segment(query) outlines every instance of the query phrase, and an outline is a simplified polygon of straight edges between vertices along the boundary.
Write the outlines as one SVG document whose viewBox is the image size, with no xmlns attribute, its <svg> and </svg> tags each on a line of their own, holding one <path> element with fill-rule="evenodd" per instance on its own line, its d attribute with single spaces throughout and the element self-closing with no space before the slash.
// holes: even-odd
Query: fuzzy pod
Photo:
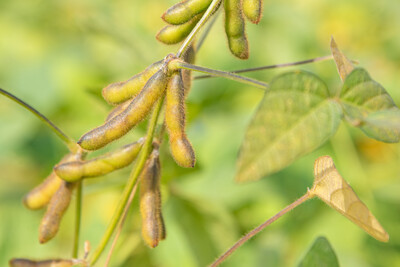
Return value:
<svg viewBox="0 0 400 267">
<path fill-rule="evenodd" d="M 151 110 L 155 103 L 164 93 L 168 80 L 168 76 L 165 70 L 162 68 L 155 73 L 147 82 L 140 93 L 132 100 L 125 110 L 102 125 L 90 131 L 82 136 L 78 142 L 81 147 L 87 150 L 96 150 L 121 137 L 145 118 Z"/>
<path fill-rule="evenodd" d="M 164 222 L 161 210 L 161 204 L 160 181 L 161 169 L 158 149 L 154 149 L 150 155 L 146 163 L 140 176 L 140 211 L 142 219 L 142 236 L 147 245 L 153 248 L 157 246 L 160 241 L 165 239 L 166 234 Z"/>
<path fill-rule="evenodd" d="M 180 42 L 184 40 L 189 34 L 195 26 L 202 16 L 202 14 L 199 14 L 194 17 L 189 21 L 183 24 L 179 25 L 170 25 L 166 26 L 159 31 L 156 36 L 157 40 L 165 44 L 175 44 Z"/>
<path fill-rule="evenodd" d="M 162 15 L 162 19 L 168 23 L 174 25 L 178 25 L 187 22 L 195 16 L 201 13 L 207 9 L 210 4 L 211 4 L 212 0 L 185 0 L 171 7 Z"/>
<path fill-rule="evenodd" d="M 144 71 L 140 73 L 135 75 L 126 81 L 113 83 L 102 89 L 102 94 L 104 99 L 109 103 L 113 105 L 119 104 L 132 98 L 139 94 L 143 87 L 149 79 L 152 76 L 160 69 L 163 63 L 163 60 L 156 62 L 147 67 Z"/>
<path fill-rule="evenodd" d="M 227 36 L 228 42 L 229 47 L 233 55 L 241 59 L 248 59 L 249 55 L 249 50 L 248 43 L 245 31 L 245 23 L 244 18 L 242 13 L 241 2 L 240 0 L 224 0 L 225 18 L 225 31 Z"/>
<path fill-rule="evenodd" d="M 191 168 L 195 166 L 195 154 L 191 144 L 186 135 L 185 130 L 185 89 L 181 72 L 177 71 L 172 76 L 168 84 L 166 96 L 166 103 L 165 120 L 167 131 L 168 130 L 171 153 L 176 163 L 182 167 Z"/>
<path fill-rule="evenodd" d="M 47 205 L 54 194 L 58 189 L 61 185 L 62 181 L 56 174 L 53 170 L 50 175 L 40 184 L 32 190 L 24 197 L 23 202 L 25 206 L 29 209 L 34 210 L 42 208 Z M 61 160 L 59 164 L 78 160 L 80 157 L 80 155 L 72 154 L 68 154 Z"/>
<path fill-rule="evenodd" d="M 94 177 L 104 175 L 109 173 L 115 170 L 120 169 L 127 166 L 135 160 L 143 144 L 144 140 L 142 137 L 139 141 L 124 146 L 120 148 L 115 151 L 111 152 L 99 157 L 86 161 L 75 161 L 57 165 L 54 169 L 55 173 L 62 179 L 68 182 L 74 182 L 86 177 Z"/>
<path fill-rule="evenodd" d="M 68 267 L 73 266 L 78 263 L 74 260 L 57 259 L 53 259 L 38 261 L 30 260 L 28 259 L 16 258 L 9 261 L 9 266 L 12 267 Z"/>
<path fill-rule="evenodd" d="M 185 90 L 185 96 L 187 96 L 190 90 L 192 81 L 192 70 L 182 69 L 182 77 Z M 192 43 L 188 48 L 186 52 L 185 52 L 183 56 L 183 60 L 188 63 L 193 64 L 195 63 L 196 53 L 196 51 L 192 41 Z"/>
<path fill-rule="evenodd" d="M 243 12 L 247 19 L 251 22 L 255 24 L 257 24 L 260 22 L 262 15 L 263 0 L 242 0 L 242 2 Z"/>
<path fill-rule="evenodd" d="M 116 106 L 110 111 L 105 120 L 105 122 L 109 121 L 110 120 L 114 117 L 123 112 L 129 105 L 131 101 L 132 100 L 128 100 Z"/>
<path fill-rule="evenodd" d="M 74 183 L 70 183 L 63 181 L 56 193 L 52 197 L 48 205 L 47 210 L 40 224 L 39 231 L 39 242 L 43 244 L 47 242 L 53 238 L 57 234 L 61 220 L 68 207 L 70 203 L 72 192 L 75 185 Z"/>
</svg>

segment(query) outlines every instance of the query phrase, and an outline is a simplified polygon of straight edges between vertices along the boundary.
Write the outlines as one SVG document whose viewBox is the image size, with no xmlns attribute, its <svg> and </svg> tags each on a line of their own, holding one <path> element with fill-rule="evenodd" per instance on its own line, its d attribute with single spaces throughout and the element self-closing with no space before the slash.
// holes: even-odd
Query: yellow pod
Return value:
<svg viewBox="0 0 400 267">
<path fill-rule="evenodd" d="M 132 100 L 128 100 L 124 102 L 113 108 L 109 113 L 106 118 L 105 122 L 109 121 L 111 119 L 124 111 L 129 105 L 131 101 Z"/>
<path fill-rule="evenodd" d="M 225 16 L 225 29 L 228 40 L 229 47 L 233 55 L 241 59 L 247 59 L 249 56 L 249 52 L 248 43 L 245 31 L 245 23 L 242 12 L 241 5 L 241 0 L 224 0 Z"/>
<path fill-rule="evenodd" d="M 57 191 L 52 197 L 48 205 L 47 210 L 41 222 L 39 229 L 39 242 L 43 244 L 49 241 L 55 236 L 58 231 L 61 220 L 70 203 L 73 188 L 75 184 L 62 181 L 61 185 Z"/>
<path fill-rule="evenodd" d="M 32 190 L 24 197 L 23 202 L 26 207 L 33 210 L 39 209 L 43 207 L 48 204 L 53 194 L 57 191 L 61 184 L 62 181 L 53 170 L 50 175 L 39 185 Z M 69 154 L 61 160 L 59 164 L 65 163 L 70 161 L 74 161 L 79 159 L 80 155 Z"/>
<path fill-rule="evenodd" d="M 262 15 L 262 11 L 263 1 L 261 0 L 242 0 L 243 13 L 247 18 L 247 19 L 251 21 L 252 23 L 257 24 L 260 22 Z"/>
<path fill-rule="evenodd" d="M 157 246 L 160 241 L 165 239 L 166 234 L 164 222 L 162 215 L 161 208 L 160 179 L 161 170 L 160 169 L 159 153 L 158 149 L 154 149 L 148 159 L 140 176 L 140 209 L 142 220 L 142 236 L 147 245 L 153 248 Z"/>
<path fill-rule="evenodd" d="M 125 81 L 113 83 L 102 89 L 102 94 L 104 99 L 109 103 L 114 105 L 119 104 L 132 98 L 136 96 L 141 91 L 143 87 L 151 76 L 153 75 L 162 67 L 163 60 L 156 62 L 149 66 L 142 72 L 138 74 Z"/>
<path fill-rule="evenodd" d="M 185 89 L 182 78 L 181 72 L 177 71 L 172 76 L 168 84 L 166 96 L 166 103 L 165 120 L 166 126 L 169 136 L 170 147 L 172 155 L 177 164 L 183 167 L 190 168 L 194 167 L 195 163 L 195 153 L 186 135 L 185 130 Z"/>
<path fill-rule="evenodd" d="M 189 92 L 191 87 L 192 79 L 192 74 L 191 70 L 183 69 L 182 70 L 182 77 L 185 90 L 185 95 L 186 97 Z M 193 64 L 195 63 L 196 51 L 192 41 L 192 43 L 184 54 L 183 56 L 183 60 L 188 63 Z"/>
<path fill-rule="evenodd" d="M 73 265 L 78 264 L 74 260 L 56 259 L 52 259 L 39 261 L 35 261 L 33 260 L 16 258 L 9 261 L 9 266 L 12 267 L 66 267 L 75 266 Z"/>
<path fill-rule="evenodd" d="M 182 24 L 190 20 L 196 15 L 201 13 L 207 9 L 210 4 L 211 4 L 212 0 L 185 0 L 171 7 L 162 15 L 162 19 L 168 23 L 173 25 L 177 25 Z"/>
<path fill-rule="evenodd" d="M 90 131 L 82 136 L 78 142 L 81 147 L 87 150 L 96 150 L 121 137 L 124 135 L 137 124 L 142 121 L 151 110 L 156 101 L 163 95 L 168 81 L 168 76 L 165 70 L 162 68 L 155 73 L 147 82 L 140 93 L 129 104 L 126 109 L 102 125 Z"/>
<path fill-rule="evenodd" d="M 180 42 L 184 40 L 189 34 L 195 26 L 200 19 L 202 15 L 203 14 L 201 14 L 194 17 L 189 21 L 183 24 L 179 25 L 169 25 L 160 30 L 156 36 L 157 40 L 165 44 L 175 44 Z"/>
<path fill-rule="evenodd" d="M 128 166 L 137 156 L 143 144 L 144 140 L 142 137 L 139 141 L 124 146 L 115 151 L 111 152 L 99 157 L 86 161 L 77 161 L 60 164 L 55 166 L 54 170 L 59 177 L 64 180 L 68 182 L 74 182 L 86 177 L 94 177 L 107 174 L 115 170 Z"/>
</svg>

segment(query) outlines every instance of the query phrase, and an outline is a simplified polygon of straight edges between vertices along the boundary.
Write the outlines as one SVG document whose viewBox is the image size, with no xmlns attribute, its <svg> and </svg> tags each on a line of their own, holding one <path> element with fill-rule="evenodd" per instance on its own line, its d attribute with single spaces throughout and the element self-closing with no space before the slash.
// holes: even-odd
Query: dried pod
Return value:
<svg viewBox="0 0 400 267">
<path fill-rule="evenodd" d="M 75 161 L 57 165 L 54 169 L 57 175 L 62 179 L 69 182 L 74 182 L 86 177 L 94 177 L 107 174 L 115 170 L 128 166 L 137 156 L 143 144 L 144 140 L 143 138 L 138 141 L 124 146 L 115 151 L 111 152 L 99 157 L 86 161 Z"/>
<path fill-rule="evenodd" d="M 164 222 L 161 211 L 160 177 L 161 172 L 160 168 L 159 153 L 158 149 L 154 149 L 147 161 L 140 176 L 140 209 L 142 220 L 142 235 L 145 242 L 152 248 L 156 247 L 160 241 L 165 239 L 166 234 Z"/>
<path fill-rule="evenodd" d="M 189 34 L 195 26 L 202 16 L 202 14 L 199 14 L 194 17 L 189 21 L 183 24 L 179 25 L 170 25 L 166 26 L 157 33 L 156 38 L 161 42 L 165 44 L 175 44 L 180 42 L 184 40 Z"/>
<path fill-rule="evenodd" d="M 196 15 L 201 13 L 207 9 L 210 4 L 211 4 L 212 0 L 185 0 L 169 8 L 162 16 L 163 20 L 170 24 L 177 25 L 182 24 L 190 20 Z"/>
<path fill-rule="evenodd" d="M 39 209 L 43 207 L 48 204 L 51 198 L 61 185 L 62 181 L 56 174 L 53 170 L 52 173 L 39 185 L 32 190 L 24 197 L 23 202 L 26 207 L 33 210 Z M 80 155 L 74 154 L 69 154 L 61 160 L 59 164 L 77 160 L 80 158 Z"/>
<path fill-rule="evenodd" d="M 228 41 L 229 47 L 233 55 L 241 59 L 247 59 L 249 56 L 249 52 L 248 43 L 245 31 L 245 23 L 242 12 L 241 4 L 241 0 L 224 0 L 225 18 L 225 29 Z"/>
<path fill-rule="evenodd" d="M 102 125 L 90 131 L 82 136 L 78 142 L 81 147 L 88 150 L 96 150 L 121 137 L 145 118 L 156 102 L 164 93 L 168 80 L 168 76 L 165 70 L 162 68 L 155 73 L 147 82 L 140 93 L 130 103 L 126 109 Z"/>
<path fill-rule="evenodd" d="M 261 0 L 242 0 L 243 13 L 247 18 L 247 19 L 251 21 L 252 23 L 257 24 L 260 22 L 262 15 L 262 11 L 263 1 Z"/>
<path fill-rule="evenodd" d="M 57 191 L 52 197 L 48 205 L 47 210 L 41 222 L 39 229 L 39 243 L 46 243 L 54 237 L 58 231 L 59 227 L 62 217 L 67 209 L 69 205 L 71 199 L 72 191 L 75 185 L 75 184 L 62 181 L 61 185 Z"/>
<path fill-rule="evenodd" d="M 156 62 L 149 66 L 142 72 L 135 75 L 126 81 L 113 83 L 102 89 L 102 94 L 104 99 L 109 103 L 114 105 L 119 104 L 132 98 L 136 96 L 141 91 L 143 87 L 151 76 L 152 76 L 162 67 L 163 60 Z"/>
<path fill-rule="evenodd" d="M 194 167 L 195 163 L 195 153 L 185 133 L 185 89 L 182 78 L 181 72 L 177 71 L 172 76 L 168 84 L 166 98 L 166 103 L 165 122 L 169 136 L 171 153 L 174 159 L 178 165 L 188 168 L 190 167 Z"/>
<path fill-rule="evenodd" d="M 182 70 L 182 77 L 185 90 L 185 95 L 186 97 L 189 92 L 191 87 L 192 79 L 192 74 L 191 70 L 183 69 Z M 188 63 L 193 64 L 195 63 L 196 53 L 196 51 L 192 41 L 192 43 L 188 48 L 186 52 L 185 52 L 183 56 L 183 60 Z"/>
<path fill-rule="evenodd" d="M 44 260 L 40 261 L 36 261 L 27 259 L 16 258 L 9 261 L 9 266 L 12 267 L 68 267 L 73 266 L 79 263 L 79 261 L 75 260 L 55 259 Z"/>
</svg>

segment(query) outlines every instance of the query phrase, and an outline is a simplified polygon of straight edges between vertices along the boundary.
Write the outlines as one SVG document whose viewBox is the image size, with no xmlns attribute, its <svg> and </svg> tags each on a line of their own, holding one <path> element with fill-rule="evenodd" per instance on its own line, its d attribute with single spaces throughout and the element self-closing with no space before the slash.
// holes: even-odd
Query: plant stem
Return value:
<svg viewBox="0 0 400 267">
<path fill-rule="evenodd" d="M 264 90 L 268 90 L 269 86 L 268 84 L 251 78 L 241 76 L 228 72 L 213 69 L 202 67 L 185 62 L 176 60 L 176 61 L 172 62 L 173 66 L 171 67 L 174 68 L 186 69 L 199 72 L 206 73 L 213 76 L 223 77 L 232 80 L 242 83 L 249 84 Z"/>
<path fill-rule="evenodd" d="M 138 159 L 125 187 L 121 198 L 109 224 L 104 235 L 103 236 L 98 247 L 94 252 L 90 260 L 90 265 L 93 265 L 98 259 L 102 253 L 111 237 L 119 221 L 121 220 L 124 209 L 128 201 L 129 197 L 144 166 L 148 156 L 152 149 L 152 145 L 153 137 L 161 107 L 162 107 L 163 99 L 160 99 L 156 105 L 149 121 L 148 129 L 145 142 L 142 148 Z"/>
<path fill-rule="evenodd" d="M 286 207 L 278 213 L 272 217 L 262 224 L 252 230 L 240 239 L 228 250 L 209 266 L 211 267 L 215 267 L 222 263 L 227 258 L 237 249 L 251 238 L 260 232 L 266 227 L 278 219 L 283 215 L 292 210 L 304 202 L 313 197 L 313 195 L 308 192 L 307 193 Z"/>
<path fill-rule="evenodd" d="M 210 22 L 207 26 L 202 34 L 198 40 L 198 43 L 197 41 L 195 49 L 196 53 L 197 53 L 202 46 L 205 40 L 209 34 L 216 21 L 218 18 L 220 12 L 217 11 L 214 15 L 213 19 Z"/>
<path fill-rule="evenodd" d="M 270 69 L 287 67 L 312 63 L 322 61 L 333 59 L 333 58 L 334 57 L 332 55 L 320 57 L 315 58 L 301 61 L 286 63 L 271 65 L 264 66 L 252 68 L 243 69 L 230 71 L 232 73 L 240 73 L 257 71 L 262 70 Z M 216 77 L 212 75 L 200 75 L 202 76 L 197 76 L 193 78 L 195 79 L 202 79 Z"/>
<path fill-rule="evenodd" d="M 76 208 L 75 223 L 74 241 L 72 257 L 74 258 L 78 258 L 79 244 L 80 231 L 81 221 L 82 200 L 82 181 L 78 181 L 77 184 Z"/>
<path fill-rule="evenodd" d="M 179 49 L 176 55 L 177 57 L 181 57 L 185 52 L 190 45 L 193 40 L 195 36 L 201 28 L 213 14 L 215 10 L 219 5 L 221 0 L 213 0 L 204 14 L 200 20 L 196 25 L 191 32 L 184 41 L 180 48 Z"/>
<path fill-rule="evenodd" d="M 58 127 L 42 114 L 37 110 L 22 100 L 10 93 L 0 88 L 0 94 L 1 94 L 7 97 L 16 103 L 28 110 L 48 126 L 68 147 L 71 152 L 76 152 L 78 148 L 78 146 L 74 140 L 66 135 L 65 133 L 61 131 Z"/>
</svg>

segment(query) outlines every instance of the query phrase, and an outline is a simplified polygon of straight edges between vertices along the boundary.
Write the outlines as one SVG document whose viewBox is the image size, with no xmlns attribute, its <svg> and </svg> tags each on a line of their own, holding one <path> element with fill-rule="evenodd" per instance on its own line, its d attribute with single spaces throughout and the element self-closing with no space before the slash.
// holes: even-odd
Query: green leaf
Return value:
<svg viewBox="0 0 400 267">
<path fill-rule="evenodd" d="M 340 97 L 342 106 L 347 120 L 352 124 L 359 127 L 366 135 L 377 140 L 385 142 L 398 142 L 400 138 L 398 126 L 398 117 L 399 110 L 390 96 L 382 86 L 371 78 L 366 70 L 359 68 L 357 68 L 347 77 L 343 86 L 342 92 Z"/>
<path fill-rule="evenodd" d="M 334 58 L 335 64 L 336 62 L 337 69 L 342 80 L 343 82 L 349 74 L 353 71 L 354 67 L 350 60 L 348 60 L 346 56 L 340 51 L 333 37 L 332 36 L 330 45 L 331 47 L 331 51 Z"/>
<path fill-rule="evenodd" d="M 324 237 L 318 237 L 314 242 L 312 246 L 304 258 L 299 265 L 299 267 L 339 267 L 339 263 L 336 255 L 328 240 Z"/>
<path fill-rule="evenodd" d="M 251 122 L 242 145 L 238 161 L 238 169 L 236 180 L 241 181 L 257 180 L 265 176 L 278 171 L 287 166 L 300 157 L 318 148 L 335 133 L 341 120 L 342 112 L 339 104 L 330 98 L 327 86 L 316 76 L 306 72 L 298 71 L 280 75 L 271 82 L 270 91 L 266 93 L 258 109 Z"/>
</svg>

